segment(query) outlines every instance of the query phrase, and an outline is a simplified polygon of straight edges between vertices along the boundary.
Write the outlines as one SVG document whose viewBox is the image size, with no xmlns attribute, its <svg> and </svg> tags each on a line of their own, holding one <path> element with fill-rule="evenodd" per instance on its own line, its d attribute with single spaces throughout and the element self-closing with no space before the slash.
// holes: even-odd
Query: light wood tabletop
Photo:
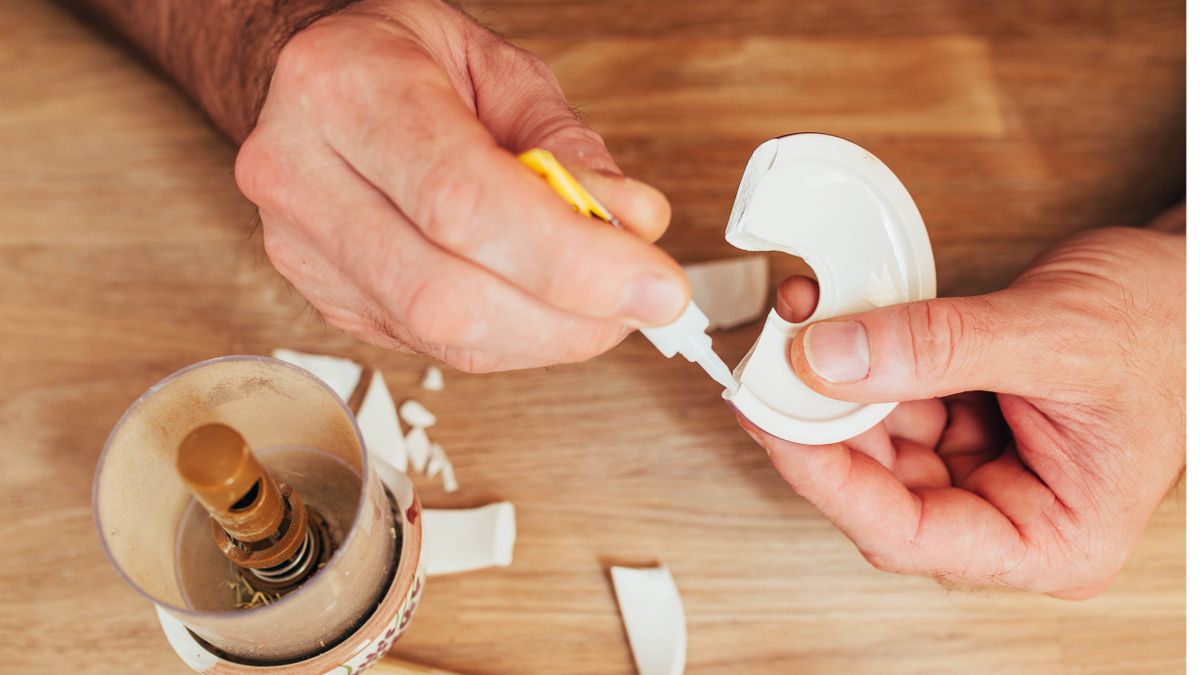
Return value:
<svg viewBox="0 0 1200 675">
<path fill-rule="evenodd" d="M 1180 672 L 1184 661 L 1184 502 L 1182 486 L 1171 491 L 1116 584 L 1097 599 L 1072 603 L 1018 592 L 948 590 L 931 581 L 876 572 L 838 531 L 783 483 L 696 366 L 662 358 L 638 335 L 590 363 L 488 376 L 447 372 L 445 392 L 421 393 L 417 386 L 425 360 L 362 345 L 324 324 L 270 267 L 231 173 L 235 152 L 177 92 L 123 48 L 48 1 L 0 0 L 0 543 L 0 672 L 185 672 L 158 628 L 153 609 L 119 580 L 102 555 L 91 519 L 90 484 L 101 444 L 126 406 L 158 379 L 195 361 L 230 353 L 267 353 L 276 346 L 341 355 L 384 370 L 397 400 L 418 394 L 439 419 L 434 435 L 454 459 L 462 490 L 445 495 L 432 479 L 417 481 L 425 505 L 458 508 L 506 498 L 517 505 L 518 536 L 512 568 L 431 579 L 411 629 L 392 651 L 411 662 L 466 673 L 621 673 L 634 668 L 605 568 L 613 564 L 669 564 L 687 610 L 689 673 Z M 887 162 L 910 189 L 929 226 L 943 295 L 997 289 L 1047 244 L 1088 227 L 1142 223 L 1182 197 L 1184 172 L 1184 3 L 1180 0 L 1062 0 L 1058 2 L 709 0 L 494 0 L 466 3 L 472 14 L 545 58 L 626 171 L 663 188 L 676 214 L 663 246 L 684 263 L 731 256 L 722 231 L 745 161 L 760 140 L 787 132 L 817 129 L 851 138 Z M 747 351 L 758 330 L 752 326 L 716 335 L 717 350 L 731 363 Z M 774 282 L 804 267 L 782 255 L 771 257 Z"/>
</svg>

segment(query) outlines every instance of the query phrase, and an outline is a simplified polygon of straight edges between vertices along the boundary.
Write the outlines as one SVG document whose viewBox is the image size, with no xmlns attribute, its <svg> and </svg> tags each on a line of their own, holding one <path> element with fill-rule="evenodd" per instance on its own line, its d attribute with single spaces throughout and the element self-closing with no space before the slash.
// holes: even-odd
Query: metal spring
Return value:
<svg viewBox="0 0 1200 675">
<path fill-rule="evenodd" d="M 314 536 L 311 527 L 306 532 L 305 538 L 301 545 L 290 559 L 273 567 L 265 569 L 251 569 L 252 574 L 266 582 L 275 586 L 285 585 L 304 575 L 310 568 L 314 561 L 317 554 L 317 546 L 313 543 Z"/>
</svg>

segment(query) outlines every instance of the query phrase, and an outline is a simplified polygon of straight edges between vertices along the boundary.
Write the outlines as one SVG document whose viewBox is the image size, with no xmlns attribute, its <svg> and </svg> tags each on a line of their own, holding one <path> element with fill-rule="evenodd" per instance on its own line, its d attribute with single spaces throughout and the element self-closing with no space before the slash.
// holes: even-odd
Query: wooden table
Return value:
<svg viewBox="0 0 1200 675">
<path fill-rule="evenodd" d="M 664 562 L 674 571 L 689 616 L 689 672 L 1165 672 L 1182 670 L 1184 654 L 1184 515 L 1182 487 L 1169 495 L 1116 585 L 1098 599 L 1076 604 L 1021 593 L 948 591 L 931 581 L 875 572 L 846 539 L 779 479 L 696 366 L 660 358 L 640 337 L 587 364 L 488 376 L 448 373 L 446 392 L 421 396 L 440 418 L 435 434 L 455 460 L 463 490 L 446 496 L 429 480 L 418 484 L 426 504 L 452 508 L 508 498 L 517 504 L 519 535 L 512 568 L 432 580 L 412 630 L 394 650 L 413 661 L 473 673 L 616 673 L 633 669 L 605 566 Z M 545 57 L 627 170 L 664 188 L 677 214 L 664 246 L 684 262 L 727 256 L 722 230 L 746 158 L 761 139 L 796 130 L 822 130 L 853 138 L 889 163 L 909 187 L 929 224 L 944 295 L 998 287 L 1049 242 L 1088 227 L 1144 221 L 1182 196 L 1184 168 L 1184 3 L 1177 1 L 1062 0 L 1058 2 L 706 0 L 501 0 L 469 3 L 469 10 Z M 51 4 L 34 0 L 0 0 L 0 420 L 0 672 L 182 672 L 148 605 L 120 582 L 101 554 L 90 516 L 91 475 L 104 437 L 128 403 L 159 378 L 194 361 L 228 353 L 265 353 L 277 345 L 347 356 L 384 369 L 398 399 L 414 394 L 423 360 L 368 348 L 325 326 L 268 265 L 231 172 L 234 152 L 174 90 L 125 52 Z M 750 346 L 754 327 L 718 335 L 718 350 L 732 362 Z M 775 281 L 800 266 L 775 257 Z"/>
</svg>

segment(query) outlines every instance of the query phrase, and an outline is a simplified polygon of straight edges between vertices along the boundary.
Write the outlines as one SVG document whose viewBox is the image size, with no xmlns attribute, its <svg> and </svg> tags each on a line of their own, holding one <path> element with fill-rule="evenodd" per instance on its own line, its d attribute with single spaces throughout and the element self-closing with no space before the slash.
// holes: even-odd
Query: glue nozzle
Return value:
<svg viewBox="0 0 1200 675">
<path fill-rule="evenodd" d="M 693 360 L 706 371 L 711 378 L 729 390 L 737 391 L 738 384 L 728 367 L 712 349 L 711 344 Z"/>
<path fill-rule="evenodd" d="M 690 361 L 699 364 L 711 378 L 729 390 L 734 391 L 738 390 L 738 383 L 727 366 L 713 350 L 711 337 L 704 332 L 710 321 L 693 302 L 689 301 L 688 305 L 681 316 L 671 323 L 661 327 L 640 330 L 647 338 L 664 356 L 671 357 L 677 354 L 681 354 Z"/>
</svg>

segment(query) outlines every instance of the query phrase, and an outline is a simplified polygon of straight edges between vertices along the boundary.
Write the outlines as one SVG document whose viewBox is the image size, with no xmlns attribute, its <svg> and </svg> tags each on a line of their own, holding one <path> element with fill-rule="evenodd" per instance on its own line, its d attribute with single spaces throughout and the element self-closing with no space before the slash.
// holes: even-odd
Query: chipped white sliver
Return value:
<svg viewBox="0 0 1200 675">
<path fill-rule="evenodd" d="M 333 389 L 344 401 L 348 401 L 358 385 L 362 372 L 362 367 L 355 362 L 344 358 L 303 353 L 287 349 L 275 349 L 272 353 L 272 357 L 300 367 L 317 376 Z"/>
<path fill-rule="evenodd" d="M 430 411 L 417 401 L 413 399 L 405 400 L 400 407 L 400 415 L 404 422 L 415 428 L 427 428 L 436 425 L 436 418 Z"/>
<path fill-rule="evenodd" d="M 448 493 L 457 492 L 458 486 L 453 466 L 441 444 L 433 443 L 431 447 L 430 458 L 425 471 L 426 476 L 434 477 L 441 473 L 442 478 L 443 490 Z"/>
<path fill-rule="evenodd" d="M 427 574 L 432 575 L 449 574 L 499 566 L 506 567 L 511 564 L 516 534 L 515 509 L 511 502 L 500 502 L 472 509 L 426 509 L 422 511 L 423 553 Z"/>
<path fill-rule="evenodd" d="M 709 319 L 709 331 L 733 328 L 747 323 L 763 315 L 767 307 L 769 292 L 769 268 L 767 255 L 751 255 L 684 265 L 684 271 L 692 288 L 692 299 Z"/>
<path fill-rule="evenodd" d="M 431 391 L 442 391 L 444 388 L 444 380 L 442 372 L 436 365 L 428 365 L 424 372 L 421 387 L 426 390 Z"/>
<path fill-rule="evenodd" d="M 687 639 L 686 620 L 680 595 L 670 572 L 666 567 L 642 568 L 614 567 L 610 572 L 629 643 L 640 675 L 682 675 L 686 663 Z"/>
<path fill-rule="evenodd" d="M 425 475 L 429 477 L 434 477 L 446 467 L 449 465 L 449 460 L 442 446 L 435 442 L 431 442 L 429 459 L 424 471 Z"/>
<path fill-rule="evenodd" d="M 445 493 L 452 493 L 457 491 L 459 487 L 454 470 L 453 465 L 447 461 L 446 465 L 441 470 L 443 489 Z"/>
<path fill-rule="evenodd" d="M 380 371 L 376 370 L 373 374 L 362 404 L 357 415 L 358 424 L 369 453 L 373 456 L 403 473 L 407 471 L 407 445 L 401 427 L 395 404 Z"/>
<path fill-rule="evenodd" d="M 405 438 L 408 451 L 408 459 L 411 466 L 416 472 L 424 472 L 431 455 L 431 443 L 424 427 L 413 427 Z"/>
</svg>

